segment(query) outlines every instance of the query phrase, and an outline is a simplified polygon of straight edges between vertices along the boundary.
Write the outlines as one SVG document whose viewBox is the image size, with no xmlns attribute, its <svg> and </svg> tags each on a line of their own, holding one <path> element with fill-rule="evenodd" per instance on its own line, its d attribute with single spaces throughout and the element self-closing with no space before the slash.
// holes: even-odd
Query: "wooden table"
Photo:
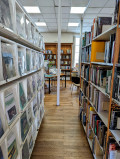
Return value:
<svg viewBox="0 0 120 159">
<path fill-rule="evenodd" d="M 53 78 L 57 77 L 57 75 L 50 74 L 46 74 L 45 77 L 45 78 L 49 79 L 49 95 L 51 91 L 50 90 L 50 80 Z M 60 77 L 65 77 L 65 89 L 66 87 L 66 75 L 64 74 L 60 74 Z"/>
</svg>

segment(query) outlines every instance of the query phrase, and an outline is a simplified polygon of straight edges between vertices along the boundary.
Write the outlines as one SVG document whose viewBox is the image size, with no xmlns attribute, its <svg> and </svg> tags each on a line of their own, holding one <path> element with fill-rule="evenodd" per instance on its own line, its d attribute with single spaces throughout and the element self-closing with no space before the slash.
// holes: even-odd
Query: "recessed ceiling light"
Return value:
<svg viewBox="0 0 120 159">
<path fill-rule="evenodd" d="M 68 23 L 68 26 L 78 26 L 80 24 L 78 23 Z"/>
<path fill-rule="evenodd" d="M 71 7 L 71 9 L 70 13 L 81 14 L 83 14 L 85 11 L 86 7 Z"/>
<path fill-rule="evenodd" d="M 24 6 L 24 7 L 28 14 L 29 13 L 41 13 L 40 10 L 38 6 Z"/>
<path fill-rule="evenodd" d="M 34 23 L 38 26 L 46 26 L 46 23 L 44 22 L 36 22 Z"/>
</svg>

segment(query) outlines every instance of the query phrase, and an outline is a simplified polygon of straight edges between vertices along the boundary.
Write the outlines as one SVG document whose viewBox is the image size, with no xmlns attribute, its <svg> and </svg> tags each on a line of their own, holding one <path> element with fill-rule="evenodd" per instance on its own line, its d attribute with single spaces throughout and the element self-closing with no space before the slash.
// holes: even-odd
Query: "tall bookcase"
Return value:
<svg viewBox="0 0 120 159">
<path fill-rule="evenodd" d="M 61 43 L 61 73 L 67 74 L 66 75 L 68 80 L 71 80 L 72 62 L 72 43 Z M 45 59 L 44 57 L 45 60 L 53 61 L 53 64 L 52 65 L 57 67 L 57 43 L 45 43 L 45 47 L 46 53 L 44 55 Z"/>
<path fill-rule="evenodd" d="M 0 26 L 0 158 L 9 159 L 7 158 L 22 159 L 29 159 L 31 156 L 37 136 L 44 114 L 44 59 L 43 52 L 45 48 L 43 38 L 37 28 L 31 20 L 27 14 L 17 1 L 13 0 L 6 0 L 4 3 L 4 0 L 1 0 L 0 4 L 1 4 L 0 12 L 2 13 L 0 21 L 1 21 Z"/>
<path fill-rule="evenodd" d="M 82 48 L 81 59 L 82 59 L 80 67 L 80 94 L 79 98 L 80 106 L 80 119 L 86 134 L 87 139 L 91 150 L 95 159 L 103 159 L 103 158 L 107 159 L 111 157 L 116 159 L 116 157 L 120 158 L 118 149 L 120 148 L 120 132 L 118 124 L 119 124 L 118 116 L 120 104 L 119 97 L 119 90 L 118 92 L 119 84 L 119 60 L 118 62 L 119 57 L 120 39 L 119 17 L 120 11 L 120 7 L 117 21 L 117 25 L 111 26 L 111 28 L 94 38 L 91 43 L 87 45 Z M 107 57 L 104 55 L 106 47 L 106 43 L 111 40 L 111 35 L 116 33 L 115 43 L 112 45 L 114 49 L 112 50 L 113 56 L 111 59 L 111 63 L 104 62 L 104 60 Z M 84 58 L 84 49 L 89 50 L 90 48 L 90 52 L 87 51 L 87 58 Z"/>
</svg>

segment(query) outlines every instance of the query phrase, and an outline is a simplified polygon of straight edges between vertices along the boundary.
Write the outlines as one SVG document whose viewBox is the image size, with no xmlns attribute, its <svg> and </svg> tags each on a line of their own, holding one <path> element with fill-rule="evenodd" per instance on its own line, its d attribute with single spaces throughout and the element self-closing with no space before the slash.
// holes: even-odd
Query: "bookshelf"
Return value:
<svg viewBox="0 0 120 159">
<path fill-rule="evenodd" d="M 0 147 L 0 157 L 6 159 L 10 158 L 23 159 L 31 158 L 32 150 L 33 150 L 36 139 L 44 114 L 44 58 L 43 54 L 45 47 L 43 38 L 38 29 L 31 20 L 25 11 L 20 5 L 17 1 L 11 0 L 12 1 L 6 0 L 6 1 L 1 8 L 3 15 L 0 25 L 0 87 Z M 9 20 L 8 24 L 2 19 L 6 18 Z M 13 153 L 13 147 L 15 151 Z M 22 23 L 20 22 L 22 18 Z"/>
<path fill-rule="evenodd" d="M 119 90 L 118 92 L 119 86 L 119 54 L 120 42 L 119 38 L 120 32 L 119 24 L 120 8 L 119 6 L 119 11 L 117 21 L 117 25 L 112 26 L 104 32 L 93 38 L 91 42 L 85 46 L 82 47 L 82 51 L 81 56 L 87 56 L 87 58 L 81 57 L 82 61 L 81 60 L 80 73 L 80 93 L 79 97 L 80 109 L 80 119 L 86 134 L 87 139 L 94 158 L 101 158 L 107 159 L 111 157 L 116 159 L 116 155 L 119 159 L 119 152 L 118 150 L 120 146 L 120 132 L 118 124 L 118 120 L 119 116 L 118 115 L 120 111 L 119 108 L 120 104 L 119 97 Z M 112 48 L 112 51 L 110 50 L 105 46 L 110 42 L 109 49 Z M 83 50 L 88 48 L 91 47 L 89 52 Z M 115 146 L 115 149 L 113 150 L 110 149 L 110 146 Z M 95 54 L 99 51 L 100 55 Z M 114 38 L 114 34 L 116 34 L 116 38 Z M 118 5 L 120 6 L 120 1 Z M 113 41 L 111 40 L 113 37 Z M 98 59 L 95 57 L 99 57 Z M 109 59 L 106 57 L 110 57 Z"/>
<path fill-rule="evenodd" d="M 66 74 L 67 78 L 67 80 L 71 80 L 72 62 L 72 43 L 61 43 L 61 73 L 62 73 Z M 57 43 L 45 43 L 45 47 L 46 53 L 44 55 L 44 59 L 46 60 L 53 61 L 53 64 L 52 65 L 56 67 L 57 67 Z"/>
</svg>

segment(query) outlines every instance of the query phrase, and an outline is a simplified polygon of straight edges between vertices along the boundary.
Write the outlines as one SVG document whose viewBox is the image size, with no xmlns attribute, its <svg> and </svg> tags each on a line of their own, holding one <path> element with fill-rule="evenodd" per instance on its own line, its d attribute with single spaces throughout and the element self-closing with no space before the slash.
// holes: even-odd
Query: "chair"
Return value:
<svg viewBox="0 0 120 159">
<path fill-rule="evenodd" d="M 72 94 L 74 86 L 77 87 L 77 91 L 80 86 L 80 79 L 81 78 L 72 76 L 71 78 L 72 82 L 71 87 L 71 94 Z"/>
</svg>

